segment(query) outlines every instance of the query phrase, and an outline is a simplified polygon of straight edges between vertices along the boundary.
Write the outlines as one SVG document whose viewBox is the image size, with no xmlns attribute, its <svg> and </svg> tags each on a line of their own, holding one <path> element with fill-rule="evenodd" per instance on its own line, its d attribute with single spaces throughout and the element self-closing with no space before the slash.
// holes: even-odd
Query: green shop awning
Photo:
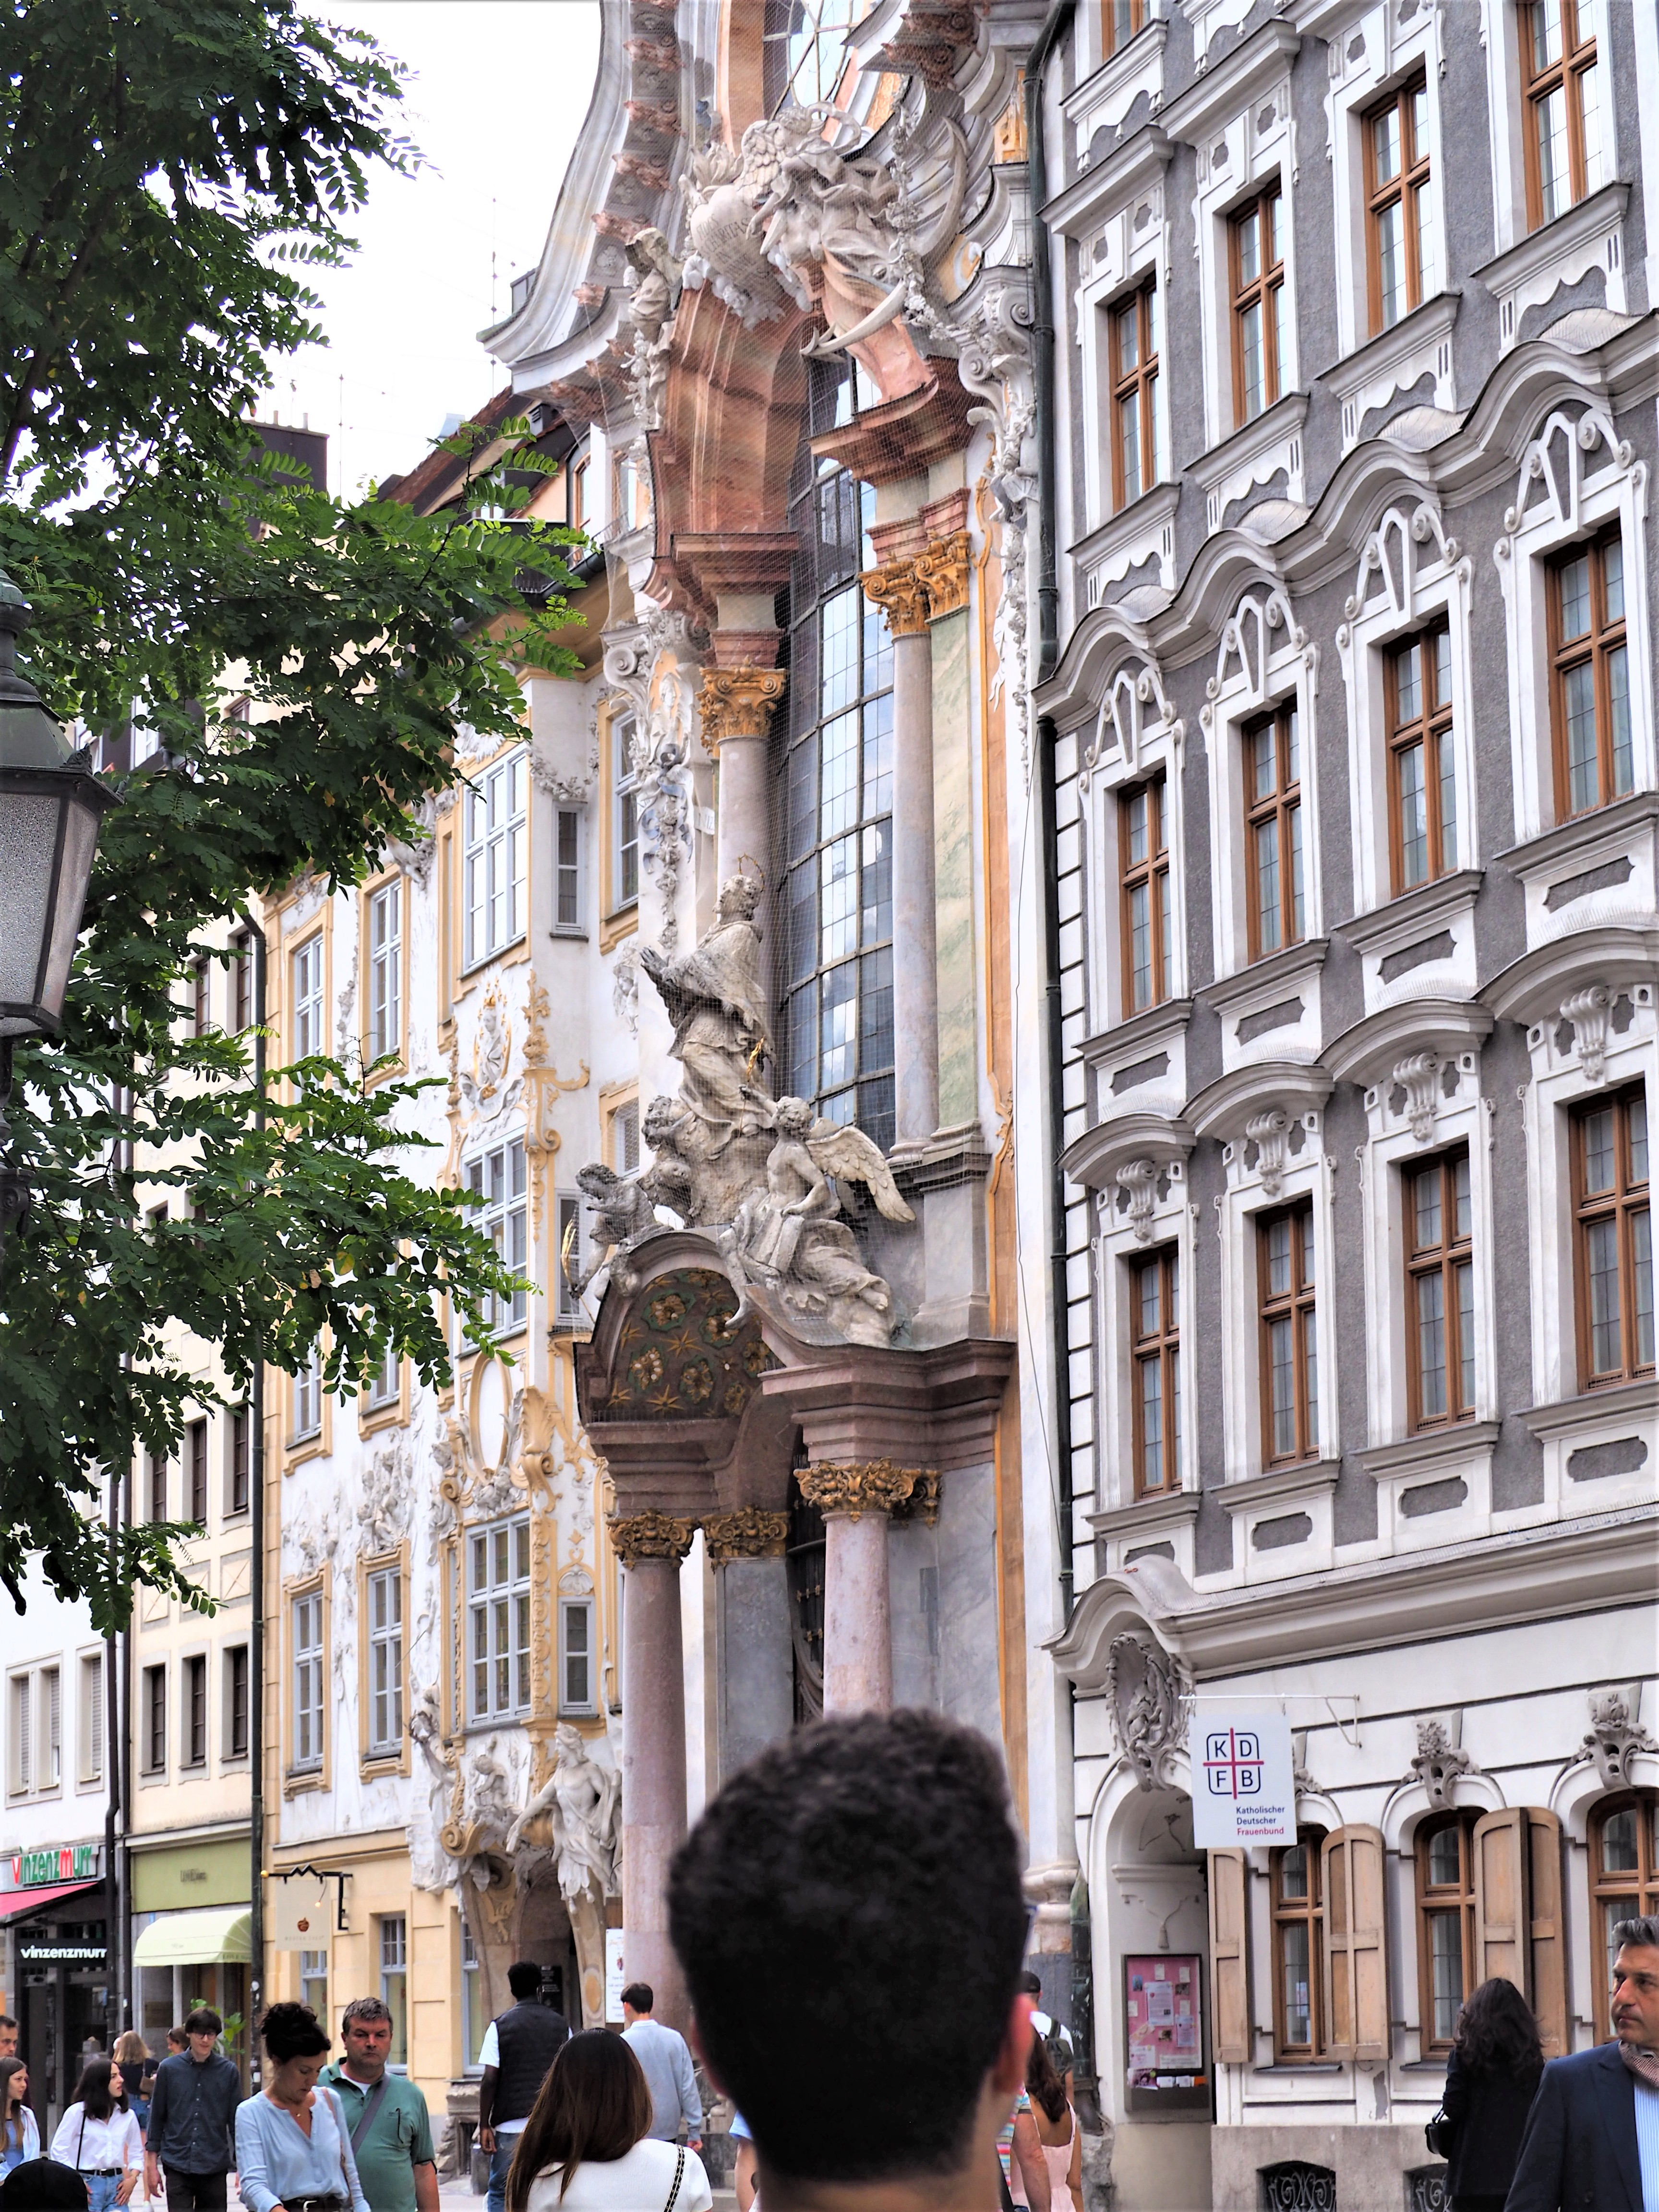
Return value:
<svg viewBox="0 0 1659 2212">
<path fill-rule="evenodd" d="M 134 1946 L 133 1962 L 137 1967 L 214 1963 L 247 1963 L 251 1961 L 251 1909 L 246 1905 L 184 1911 L 163 1915 L 140 1933 Z"/>
</svg>

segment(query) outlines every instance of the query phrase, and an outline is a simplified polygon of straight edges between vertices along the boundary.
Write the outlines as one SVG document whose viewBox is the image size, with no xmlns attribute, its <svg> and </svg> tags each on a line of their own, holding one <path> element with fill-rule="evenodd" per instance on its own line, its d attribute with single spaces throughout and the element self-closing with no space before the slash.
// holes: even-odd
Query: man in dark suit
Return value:
<svg viewBox="0 0 1659 2212">
<path fill-rule="evenodd" d="M 1620 1946 L 1613 1966 L 1611 2014 L 1617 2040 L 1547 2064 L 1528 2118 L 1504 2212 L 1659 2212 L 1659 1915 L 1620 1923 L 1613 1931 Z"/>
</svg>

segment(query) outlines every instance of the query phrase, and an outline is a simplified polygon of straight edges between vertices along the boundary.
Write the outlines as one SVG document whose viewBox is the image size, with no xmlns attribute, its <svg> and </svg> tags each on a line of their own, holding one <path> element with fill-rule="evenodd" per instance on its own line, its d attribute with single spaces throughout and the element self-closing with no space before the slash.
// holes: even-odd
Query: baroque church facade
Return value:
<svg viewBox="0 0 1659 2212">
<path fill-rule="evenodd" d="M 632 0 L 604 9 L 597 90 L 537 264 L 486 341 L 510 381 L 480 420 L 542 456 L 534 511 L 578 527 L 576 678 L 527 675 L 522 741 L 460 763 L 418 844 L 349 895 L 301 885 L 265 916 L 270 1018 L 288 1057 L 331 1046 L 443 1079 L 419 1107 L 433 1161 L 536 1286 L 441 1395 L 394 1371 L 349 1407 L 285 1376 L 269 1389 L 265 1790 L 271 1993 L 392 1997 L 409 2067 L 465 2142 L 481 2031 L 526 1950 L 574 2018 L 604 2019 L 607 1956 L 684 2011 L 663 1910 L 667 1859 L 723 1774 L 815 1713 L 916 1702 L 973 1723 L 1002 1745 L 1029 1859 L 1035 1966 L 1078 2040 L 1091 2181 L 1125 2205 L 1435 2203 L 1423 2141 L 1458 2002 L 1490 1972 L 1520 1980 L 1560 2050 L 1601 2035 L 1606 1926 L 1658 1893 L 1652 1662 L 1653 1358 L 1645 1109 L 1655 1072 L 1656 773 L 1649 488 L 1658 381 L 1637 80 L 1659 69 L 1651 23 L 1617 0 L 1467 9 L 1343 0 L 1088 0 L 1073 9 L 901 0 Z M 1295 1847 L 1205 1855 L 1193 1842 L 1188 1726 L 1206 1701 L 1290 1715 L 1298 1790 Z M 385 490 L 430 508 L 465 496 L 440 454 Z M 289 1908 L 321 1869 L 325 1941 L 298 1943 Z M 1153 2002 L 1170 2005 L 1174 2068 L 1142 2063 Z"/>
</svg>

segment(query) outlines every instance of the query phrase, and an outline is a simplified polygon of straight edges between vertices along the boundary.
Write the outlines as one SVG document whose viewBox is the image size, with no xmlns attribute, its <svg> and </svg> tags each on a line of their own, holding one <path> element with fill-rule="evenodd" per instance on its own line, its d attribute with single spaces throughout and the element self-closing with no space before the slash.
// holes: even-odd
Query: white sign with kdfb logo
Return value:
<svg viewBox="0 0 1659 2212">
<path fill-rule="evenodd" d="M 1292 1751 L 1289 1718 L 1283 1713 L 1253 1713 L 1212 1708 L 1209 1714 L 1193 1717 L 1189 1737 L 1195 1846 L 1202 1850 L 1295 1844 L 1297 1832 Z"/>
</svg>

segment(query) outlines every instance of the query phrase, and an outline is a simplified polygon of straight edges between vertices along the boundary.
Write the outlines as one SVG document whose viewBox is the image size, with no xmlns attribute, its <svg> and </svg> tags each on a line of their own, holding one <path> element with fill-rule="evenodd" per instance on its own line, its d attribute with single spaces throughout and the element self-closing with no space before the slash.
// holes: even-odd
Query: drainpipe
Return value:
<svg viewBox="0 0 1659 2212">
<path fill-rule="evenodd" d="M 104 1906 L 106 1933 L 106 2048 L 112 2051 L 116 2039 L 131 2021 L 127 1987 L 129 1971 L 121 1918 L 121 1888 L 117 1865 L 118 1818 L 124 1808 L 120 1757 L 116 1747 L 125 1742 L 118 1704 L 125 1638 L 112 1628 L 106 1632 L 104 1656 L 104 1741 L 101 1747 L 106 1782 L 104 1832 Z M 123 1482 L 121 1471 L 111 1468 L 106 1508 L 107 1558 L 112 1583 L 118 1551 Z M 130 1355 L 123 1354 L 122 1366 L 130 1366 Z M 117 1147 L 118 1161 L 124 1147 Z"/>
<path fill-rule="evenodd" d="M 261 1355 L 254 1364 L 249 1416 L 251 1559 L 250 1573 L 252 1613 L 249 1660 L 248 1709 L 250 1794 L 250 1954 L 247 2015 L 245 2028 L 252 2094 L 258 2094 L 262 2086 L 260 2045 L 254 2027 L 264 2007 L 264 1363 Z M 253 960 L 254 1072 L 257 1097 L 256 1127 L 264 1127 L 263 1085 L 265 1073 L 266 942 L 263 930 L 247 918 L 249 949 Z"/>
</svg>

